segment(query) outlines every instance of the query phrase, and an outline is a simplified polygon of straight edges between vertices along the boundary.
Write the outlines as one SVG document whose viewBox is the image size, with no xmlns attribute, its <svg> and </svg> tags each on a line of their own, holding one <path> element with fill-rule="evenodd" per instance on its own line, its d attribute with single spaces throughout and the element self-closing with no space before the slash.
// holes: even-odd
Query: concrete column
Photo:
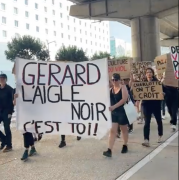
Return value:
<svg viewBox="0 0 179 180">
<path fill-rule="evenodd" d="M 160 45 L 160 30 L 159 21 L 156 17 L 150 16 L 144 16 L 146 17 L 135 18 L 131 20 L 131 25 L 132 45 L 132 54 L 135 62 L 136 61 L 154 61 L 155 57 L 161 54 Z"/>
</svg>

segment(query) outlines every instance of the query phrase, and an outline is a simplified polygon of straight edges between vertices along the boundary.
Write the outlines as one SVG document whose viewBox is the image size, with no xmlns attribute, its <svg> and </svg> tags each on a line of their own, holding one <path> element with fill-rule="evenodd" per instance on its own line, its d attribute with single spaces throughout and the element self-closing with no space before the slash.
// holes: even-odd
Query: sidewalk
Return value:
<svg viewBox="0 0 179 180">
<path fill-rule="evenodd" d="M 151 161 L 140 170 L 132 177 L 129 180 L 170 180 L 178 180 L 178 138 L 177 138 L 168 146 Z"/>
<path fill-rule="evenodd" d="M 108 139 L 107 136 L 103 139 L 99 141 L 92 139 L 83 139 L 77 142 L 76 137 L 72 137 L 68 136 L 66 141 L 68 146 L 60 150 L 58 147 L 59 143 L 59 136 L 44 136 L 42 140 L 35 145 L 39 155 L 32 157 L 25 163 L 20 161 L 23 151 L 23 139 L 21 134 L 13 127 L 13 151 L 8 153 L 4 153 L 0 152 L 0 179 L 5 180 L 75 180 L 114 180 L 152 151 L 158 146 L 157 141 L 157 126 L 155 120 L 151 124 L 151 142 L 152 146 L 149 148 L 145 148 L 140 145 L 143 141 L 143 125 L 134 124 L 134 133 L 130 135 L 129 148 L 129 153 L 124 155 L 120 153 L 123 143 L 122 145 L 121 138 L 117 140 L 114 147 L 112 160 L 102 156 L 102 152 L 107 149 L 107 143 Z M 168 139 L 172 134 L 170 130 L 169 121 L 165 119 L 164 124 L 164 139 Z M 170 172 L 173 167 L 166 167 L 170 170 L 167 171 Z M 166 164 L 169 161 L 165 161 Z"/>
</svg>

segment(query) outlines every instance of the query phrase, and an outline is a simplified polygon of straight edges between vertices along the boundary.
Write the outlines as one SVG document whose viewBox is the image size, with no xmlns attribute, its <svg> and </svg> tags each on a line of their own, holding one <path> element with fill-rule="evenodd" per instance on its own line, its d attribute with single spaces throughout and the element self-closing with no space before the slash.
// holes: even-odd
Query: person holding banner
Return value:
<svg viewBox="0 0 179 180">
<path fill-rule="evenodd" d="M 156 120 L 158 125 L 158 143 L 160 143 L 162 142 L 163 130 L 163 126 L 161 112 L 161 100 L 143 100 L 142 102 L 144 117 L 145 122 L 144 129 L 144 143 L 141 144 L 146 147 L 150 147 L 150 142 L 149 144 L 150 136 L 150 126 L 152 114 L 154 114 Z M 154 70 L 151 68 L 147 68 L 146 71 L 146 81 L 150 82 L 151 81 L 157 81 L 159 80 L 155 77 Z"/>
<path fill-rule="evenodd" d="M 118 128 L 119 124 L 123 136 L 124 144 L 121 153 L 127 153 L 128 151 L 127 142 L 128 144 L 128 126 L 129 122 L 124 109 L 124 104 L 127 102 L 128 98 L 128 92 L 126 86 L 121 84 L 120 81 L 121 79 L 119 74 L 113 74 L 112 79 L 113 87 L 110 91 L 110 95 L 111 105 L 109 108 L 109 109 L 112 113 L 112 127 L 110 131 L 109 141 L 108 150 L 104 152 L 103 153 L 104 156 L 108 157 L 112 157 L 112 152 L 113 146 L 115 141 Z"/>
<path fill-rule="evenodd" d="M 4 126 L 5 136 L 0 130 L 0 138 L 2 142 L 0 149 L 1 150 L 3 150 L 3 152 L 7 152 L 12 150 L 12 137 L 10 125 L 11 123 L 11 119 L 13 111 L 13 88 L 8 85 L 7 84 L 7 75 L 5 74 L 0 74 L 0 122 L 3 122 Z"/>
</svg>

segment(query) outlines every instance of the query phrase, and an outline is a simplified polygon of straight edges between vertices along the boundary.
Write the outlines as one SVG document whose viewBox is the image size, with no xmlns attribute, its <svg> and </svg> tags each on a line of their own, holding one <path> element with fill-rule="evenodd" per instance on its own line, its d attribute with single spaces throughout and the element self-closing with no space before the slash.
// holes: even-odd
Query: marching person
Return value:
<svg viewBox="0 0 179 180">
<path fill-rule="evenodd" d="M 36 154 L 36 150 L 34 145 L 34 141 L 33 134 L 29 132 L 24 132 L 26 133 L 23 133 L 24 144 L 25 150 L 21 159 L 23 161 L 27 161 L 29 156 L 32 156 Z M 18 94 L 15 94 L 14 96 L 14 100 L 13 102 L 15 107 L 16 103 L 16 99 L 18 98 Z M 29 150 L 30 146 L 31 148 L 30 153 Z"/>
<path fill-rule="evenodd" d="M 5 134 L 3 134 L 0 130 L 0 138 L 2 143 L 0 149 L 1 150 L 3 150 L 3 152 L 7 152 L 12 150 L 12 137 L 10 125 L 11 123 L 11 119 L 13 111 L 13 89 L 11 86 L 7 85 L 7 75 L 5 74 L 0 74 L 0 122 L 3 122 L 4 126 L 4 130 Z"/>
<path fill-rule="evenodd" d="M 60 148 L 62 148 L 66 146 L 65 136 L 66 137 L 65 135 L 61 135 L 61 141 L 59 147 Z M 81 137 L 77 136 L 77 141 L 80 141 L 81 139 Z"/>
<path fill-rule="evenodd" d="M 158 143 L 160 143 L 162 142 L 163 130 L 163 126 L 161 114 L 161 100 L 143 100 L 142 102 L 144 117 L 145 122 L 144 129 L 144 143 L 142 143 L 143 146 L 148 147 L 150 146 L 149 139 L 150 141 L 150 126 L 152 114 L 154 114 L 156 120 L 158 125 Z M 158 81 L 158 80 L 154 75 L 154 70 L 151 68 L 147 68 L 146 71 L 146 80 L 144 80 L 149 82 L 153 81 Z"/>
<path fill-rule="evenodd" d="M 121 153 L 127 153 L 128 151 L 128 145 L 127 147 L 128 139 L 128 126 L 129 122 L 127 117 L 123 105 L 127 102 L 128 98 L 128 92 L 126 86 L 121 84 L 120 79 L 121 81 L 120 75 L 118 74 L 113 74 L 112 79 L 113 87 L 110 91 L 110 95 L 111 105 L 109 108 L 112 114 L 112 127 L 110 131 L 109 141 L 108 150 L 104 152 L 103 153 L 104 156 L 108 157 L 112 157 L 112 151 L 115 141 L 118 128 L 119 124 L 123 136 L 124 144 Z"/>
</svg>

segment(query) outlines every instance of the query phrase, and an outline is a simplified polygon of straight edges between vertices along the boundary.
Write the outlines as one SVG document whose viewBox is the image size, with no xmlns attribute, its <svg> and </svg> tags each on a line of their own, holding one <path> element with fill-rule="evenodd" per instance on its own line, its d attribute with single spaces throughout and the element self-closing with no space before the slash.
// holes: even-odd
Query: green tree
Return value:
<svg viewBox="0 0 179 180">
<path fill-rule="evenodd" d="M 110 54 L 107 52 L 98 52 L 100 53 L 95 53 L 91 58 L 91 60 L 94 60 L 106 58 L 110 59 Z"/>
<path fill-rule="evenodd" d="M 7 43 L 8 50 L 5 51 L 6 58 L 9 60 L 14 61 L 16 57 L 27 59 L 40 60 L 44 60 L 42 61 L 49 60 L 49 52 L 44 44 L 39 40 L 33 37 L 24 35 L 26 36 L 12 38 L 12 41 Z"/>
<path fill-rule="evenodd" d="M 57 51 L 55 59 L 58 61 L 68 61 L 77 62 L 88 61 L 88 56 L 87 58 L 85 51 L 84 53 L 83 49 L 79 49 L 75 46 L 69 46 L 67 47 L 63 46 Z"/>
</svg>

